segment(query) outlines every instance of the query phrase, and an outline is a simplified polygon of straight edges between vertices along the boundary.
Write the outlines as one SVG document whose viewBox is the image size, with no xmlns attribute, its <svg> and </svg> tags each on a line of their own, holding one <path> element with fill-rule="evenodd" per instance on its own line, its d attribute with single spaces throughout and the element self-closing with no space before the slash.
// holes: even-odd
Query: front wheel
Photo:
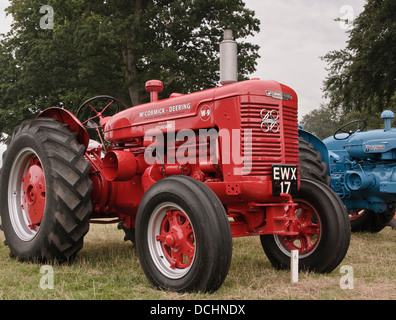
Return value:
<svg viewBox="0 0 396 320">
<path fill-rule="evenodd" d="M 183 176 L 171 176 L 156 183 L 146 192 L 139 206 L 136 222 L 136 248 L 142 268 L 150 282 L 156 287 L 180 292 L 189 291 L 199 291 L 212 292 L 218 289 L 226 277 L 231 262 L 232 252 L 232 239 L 230 227 L 224 207 L 213 191 L 204 184 L 189 177 Z"/>
<path fill-rule="evenodd" d="M 290 250 L 299 250 L 299 268 L 302 270 L 308 270 L 323 273 L 328 273 L 335 269 L 346 255 L 349 246 L 350 238 L 350 225 L 345 207 L 334 192 L 328 187 L 322 183 L 315 181 L 301 179 L 301 184 L 299 192 L 292 200 L 297 204 L 296 211 L 298 235 L 293 236 L 267 235 L 261 236 L 261 241 L 264 251 L 274 267 L 281 269 L 286 268 L 290 268 Z"/>
</svg>

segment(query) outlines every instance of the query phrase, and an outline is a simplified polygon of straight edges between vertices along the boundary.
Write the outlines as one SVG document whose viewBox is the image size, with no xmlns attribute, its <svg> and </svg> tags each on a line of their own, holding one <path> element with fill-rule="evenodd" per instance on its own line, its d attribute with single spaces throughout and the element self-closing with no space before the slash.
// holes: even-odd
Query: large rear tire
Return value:
<svg viewBox="0 0 396 320">
<path fill-rule="evenodd" d="M 10 255 L 23 261 L 44 262 L 63 262 L 73 258 L 83 245 L 83 238 L 89 228 L 89 218 L 92 208 L 90 197 L 92 183 L 88 176 L 90 165 L 84 158 L 85 147 L 77 142 L 76 134 L 69 131 L 66 126 L 52 119 L 44 118 L 40 118 L 32 120 L 28 120 L 15 128 L 7 149 L 3 156 L 3 163 L 0 189 L 1 193 L 0 200 L 2 223 L 7 245 L 10 249 Z"/>
<path fill-rule="evenodd" d="M 186 176 L 171 176 L 156 183 L 146 192 L 139 206 L 136 222 L 136 247 L 142 268 L 148 279 L 155 287 L 181 292 L 190 291 L 197 291 L 212 292 L 218 289 L 226 278 L 231 261 L 232 253 L 232 238 L 230 226 L 224 207 L 214 192 L 203 183 Z"/>
<path fill-rule="evenodd" d="M 305 179 L 321 181 L 321 182 L 330 187 L 331 185 L 331 179 L 328 173 L 328 168 L 326 163 L 322 161 L 322 157 L 320 152 L 315 150 L 312 144 L 306 141 L 302 138 L 299 138 L 299 154 L 300 174 L 300 178 Z"/>
<path fill-rule="evenodd" d="M 279 269 L 290 268 L 290 250 L 299 250 L 299 269 L 322 273 L 328 273 L 335 269 L 346 255 L 349 246 L 350 238 L 350 225 L 345 207 L 342 202 L 332 190 L 321 182 L 302 179 L 300 188 L 298 193 L 292 200 L 298 204 L 296 214 L 298 218 L 298 228 L 299 234 L 295 236 L 265 235 L 261 237 L 261 241 L 264 251 L 274 267 Z"/>
</svg>

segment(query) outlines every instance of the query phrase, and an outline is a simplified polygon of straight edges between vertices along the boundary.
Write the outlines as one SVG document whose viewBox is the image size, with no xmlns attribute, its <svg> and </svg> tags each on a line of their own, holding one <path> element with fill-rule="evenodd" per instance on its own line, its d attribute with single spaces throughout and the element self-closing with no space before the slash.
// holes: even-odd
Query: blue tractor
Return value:
<svg viewBox="0 0 396 320">
<path fill-rule="evenodd" d="M 303 178 L 319 180 L 326 184 L 331 185 L 332 189 L 344 203 L 349 213 L 352 231 L 359 232 L 378 232 L 390 223 L 394 223 L 393 219 L 395 215 L 396 201 L 396 129 L 391 127 L 391 121 L 395 116 L 392 111 L 387 110 L 381 114 L 381 118 L 385 120 L 385 129 L 365 131 L 366 122 L 362 120 L 352 121 L 339 128 L 334 135 L 322 140 L 300 127 L 299 133 L 300 151 L 300 173 Z"/>
</svg>

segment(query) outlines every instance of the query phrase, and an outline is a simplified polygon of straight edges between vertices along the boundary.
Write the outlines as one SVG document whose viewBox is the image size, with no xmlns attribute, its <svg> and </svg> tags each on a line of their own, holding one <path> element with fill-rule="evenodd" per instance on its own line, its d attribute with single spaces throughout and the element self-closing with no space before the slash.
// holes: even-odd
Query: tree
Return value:
<svg viewBox="0 0 396 320">
<path fill-rule="evenodd" d="M 99 94 L 113 95 L 127 107 L 147 102 L 148 96 L 144 89 L 145 81 L 152 79 L 162 80 L 165 86 L 163 97 L 175 92 L 186 93 L 217 86 L 219 78 L 219 45 L 225 28 L 232 29 L 239 44 L 239 79 L 246 79 L 247 75 L 255 71 L 259 47 L 242 40 L 259 31 L 259 20 L 254 17 L 254 12 L 246 8 L 242 0 L 99 0 L 73 0 L 69 1 L 51 0 L 45 2 L 54 9 L 54 29 L 42 29 L 39 22 L 44 16 L 39 12 L 43 2 L 36 0 L 11 0 L 7 11 L 13 18 L 12 31 L 1 41 L 0 49 L 0 132 L 10 133 L 16 124 L 50 106 L 60 106 L 75 112 L 79 105 L 91 96 Z"/>
<path fill-rule="evenodd" d="M 342 50 L 329 52 L 323 59 L 330 65 L 329 74 L 324 83 L 325 96 L 330 98 L 330 107 L 334 109 L 340 108 L 345 112 L 351 111 L 378 112 L 387 109 L 396 109 L 396 45 L 396 19 L 396 2 L 392 0 L 368 0 L 363 12 L 353 21 L 353 27 L 349 32 L 349 38 L 346 48 Z"/>
<path fill-rule="evenodd" d="M 384 120 L 380 118 L 381 112 L 379 111 L 376 112 L 360 111 L 345 112 L 340 108 L 336 110 L 327 105 L 322 105 L 317 109 L 315 109 L 302 117 L 301 124 L 305 130 L 314 134 L 321 139 L 324 139 L 334 135 L 338 128 L 352 121 L 358 120 L 362 120 L 366 121 L 367 125 L 365 130 L 384 129 Z M 396 128 L 396 118 L 392 122 L 392 126 Z"/>
<path fill-rule="evenodd" d="M 340 127 L 340 118 L 337 113 L 336 113 L 325 105 L 322 105 L 318 108 L 313 110 L 307 114 L 303 116 L 302 121 L 301 119 L 301 124 L 305 130 L 314 134 L 321 139 L 323 139 L 333 135 L 337 128 Z"/>
</svg>

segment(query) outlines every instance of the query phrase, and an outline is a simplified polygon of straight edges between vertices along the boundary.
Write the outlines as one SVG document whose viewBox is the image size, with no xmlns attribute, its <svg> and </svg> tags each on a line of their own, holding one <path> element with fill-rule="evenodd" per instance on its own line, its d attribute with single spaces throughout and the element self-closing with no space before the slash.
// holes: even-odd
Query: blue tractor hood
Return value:
<svg viewBox="0 0 396 320">
<path fill-rule="evenodd" d="M 396 160 L 396 129 L 391 129 L 390 121 L 394 116 L 393 112 L 388 110 L 382 113 L 381 118 L 385 119 L 385 129 L 372 130 L 365 132 L 355 132 L 348 138 L 348 134 L 345 134 L 345 140 L 336 140 L 333 136 L 328 138 L 323 141 L 328 149 L 339 154 L 348 153 L 351 159 L 360 160 L 368 160 L 377 161 Z M 337 139 L 342 139 L 341 134 Z"/>
<path fill-rule="evenodd" d="M 349 138 L 345 146 L 345 150 L 347 151 L 351 158 L 366 160 L 370 159 L 375 160 L 396 160 L 396 129 L 392 129 L 388 131 L 380 130 L 374 130 L 366 132 L 360 132 L 353 135 Z"/>
</svg>

